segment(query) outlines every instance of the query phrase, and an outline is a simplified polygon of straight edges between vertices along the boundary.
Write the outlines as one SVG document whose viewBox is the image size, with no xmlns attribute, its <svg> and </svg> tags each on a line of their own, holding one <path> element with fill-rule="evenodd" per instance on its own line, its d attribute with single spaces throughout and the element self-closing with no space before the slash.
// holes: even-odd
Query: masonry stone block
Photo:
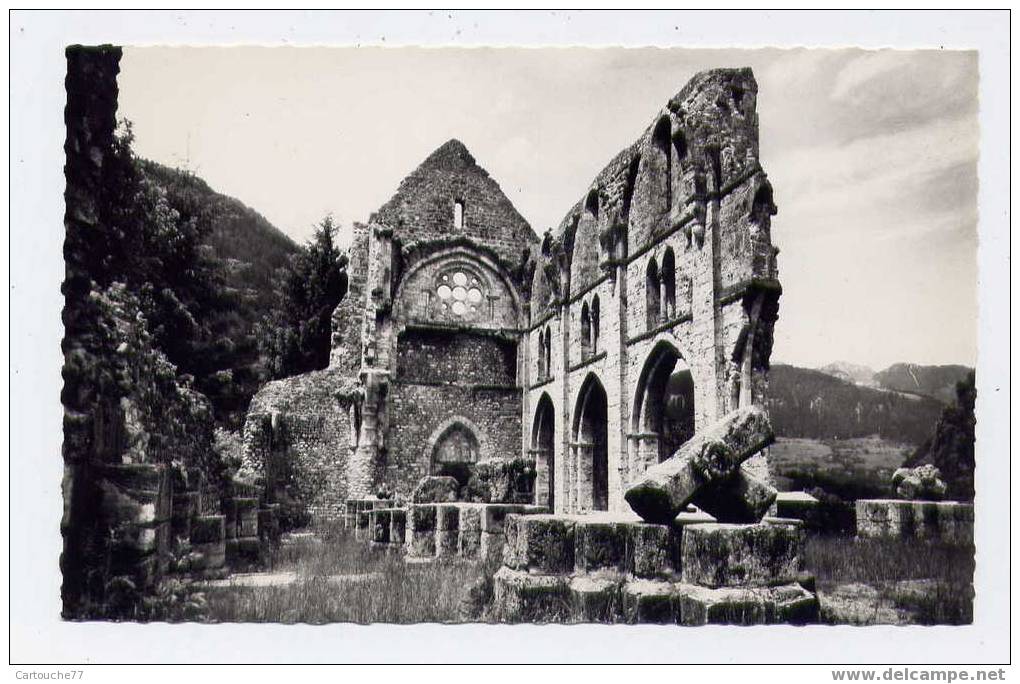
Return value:
<svg viewBox="0 0 1020 684">
<path fill-rule="evenodd" d="M 458 553 L 460 557 L 472 559 L 477 558 L 480 552 L 482 528 L 482 509 L 475 506 L 466 506 L 460 509 L 459 532 L 459 546 Z"/>
<path fill-rule="evenodd" d="M 608 623 L 616 621 L 620 608 L 622 580 L 617 578 L 590 576 L 578 576 L 570 580 L 569 587 L 572 605 L 572 615 L 574 619 L 586 622 Z"/>
<path fill-rule="evenodd" d="M 544 573 L 568 572 L 573 569 L 575 562 L 574 554 L 575 546 L 575 521 L 552 515 L 514 515 L 508 516 L 506 523 L 506 545 L 504 549 L 504 561 L 507 566 L 514 569 L 526 569 L 531 572 Z"/>
<path fill-rule="evenodd" d="M 494 577 L 494 595 L 493 608 L 497 618 L 503 621 L 536 623 L 565 621 L 571 614 L 571 596 L 569 578 L 563 575 L 551 575 L 531 574 L 525 571 L 515 570 L 504 566 L 497 571 Z"/>
<path fill-rule="evenodd" d="M 631 557 L 634 566 L 628 570 L 640 578 L 653 578 L 670 577 L 680 570 L 679 548 L 680 534 L 675 528 L 663 525 L 643 524 L 635 524 L 630 527 Z"/>
<path fill-rule="evenodd" d="M 817 622 L 819 618 L 819 604 L 816 596 L 797 584 L 772 587 L 709 588 L 687 584 L 677 584 L 675 588 L 675 599 L 677 606 L 677 620 L 679 624 L 693 626 L 712 624 L 745 625 L 778 624 L 806 624 Z"/>
<path fill-rule="evenodd" d="M 716 524 L 694 524 L 684 528 L 681 555 L 683 582 L 710 587 L 763 586 L 795 582 L 803 568 L 804 531 L 798 527 L 787 525 L 772 525 L 761 523 L 752 525 Z"/>
<path fill-rule="evenodd" d="M 676 622 L 676 606 L 673 596 L 673 585 L 668 582 L 639 579 L 624 583 L 622 590 L 622 602 L 623 614 L 626 621 L 631 623 L 652 624 L 670 624 Z"/>
<path fill-rule="evenodd" d="M 615 570 L 623 573 L 628 570 L 628 548 L 629 534 L 631 526 L 625 523 L 579 520 L 575 525 L 575 567 L 578 572 L 589 572 L 599 570 Z"/>
<path fill-rule="evenodd" d="M 861 500 L 856 501 L 856 513 L 857 535 L 863 538 L 875 537 L 912 538 L 964 545 L 973 544 L 973 504 L 942 501 L 880 500 Z"/>
</svg>

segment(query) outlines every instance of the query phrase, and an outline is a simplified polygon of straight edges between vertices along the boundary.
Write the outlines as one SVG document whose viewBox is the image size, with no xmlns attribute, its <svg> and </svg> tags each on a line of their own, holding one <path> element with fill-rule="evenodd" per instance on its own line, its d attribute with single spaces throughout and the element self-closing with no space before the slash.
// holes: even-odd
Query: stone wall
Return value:
<svg viewBox="0 0 1020 684">
<path fill-rule="evenodd" d="M 150 590 L 178 561 L 183 550 L 174 542 L 173 517 L 182 523 L 199 512 L 188 503 L 201 486 L 209 506 L 217 508 L 223 471 L 213 449 L 212 407 L 153 345 L 138 299 L 122 283 L 96 283 L 106 260 L 117 256 L 103 251 L 120 211 L 118 165 L 125 163 L 113 149 L 120 48 L 71 46 L 67 50 L 65 238 L 66 276 L 62 289 L 65 296 L 63 353 L 64 459 L 62 535 L 65 543 L 61 557 L 63 613 L 68 618 L 137 617 Z"/>
<path fill-rule="evenodd" d="M 245 456 L 242 471 L 264 487 L 268 501 L 280 504 L 285 527 L 301 523 L 304 512 L 322 520 L 334 518 L 342 514 L 342 504 L 348 497 L 348 461 L 356 445 L 357 427 L 352 413 L 357 391 L 355 383 L 338 371 L 323 370 L 269 383 L 253 397 L 244 431 Z"/>
<path fill-rule="evenodd" d="M 771 243 L 772 190 L 758 161 L 757 86 L 749 69 L 724 69 L 700 73 L 656 115 L 640 139 L 610 162 L 544 243 L 535 270 L 529 332 L 524 425 L 534 426 L 540 399 L 547 394 L 555 407 L 554 505 L 557 512 L 583 512 L 594 508 L 592 452 L 581 427 L 589 388 L 596 384 L 606 396 L 609 510 L 623 511 L 622 489 L 661 457 L 656 420 L 643 414 L 661 368 L 689 369 L 692 380 L 695 427 L 699 429 L 735 407 L 765 403 L 769 359 L 780 291 L 775 250 Z M 548 374 L 541 377 L 538 357 L 548 331 L 552 333 Z M 599 316 L 591 318 L 597 298 Z"/>
<path fill-rule="evenodd" d="M 623 489 L 676 446 L 676 436 L 705 426 L 736 407 L 765 403 L 769 357 L 781 290 L 771 238 L 772 190 L 758 159 L 757 85 L 750 69 L 721 69 L 699 73 L 655 115 L 637 141 L 617 155 L 594 179 L 557 228 L 539 240 L 492 179 L 457 140 L 442 145 L 402 182 L 393 197 L 364 224 L 356 226 L 350 257 L 350 290 L 335 314 L 331 369 L 359 389 L 346 410 L 322 401 L 308 412 L 347 410 L 358 416 L 343 478 L 350 497 L 370 496 L 380 485 L 406 496 L 421 476 L 435 472 L 434 453 L 446 430 L 453 430 L 448 451 L 463 462 L 528 455 L 538 462 L 536 496 L 558 512 L 623 511 Z M 664 390 L 673 371 L 689 372 L 687 395 L 669 399 L 693 413 L 693 426 L 663 422 Z M 551 419 L 539 421 L 539 406 L 551 407 Z M 345 491 L 339 479 L 330 488 Z"/>
<path fill-rule="evenodd" d="M 949 501 L 877 500 L 860 499 L 855 504 L 857 535 L 863 538 L 910 538 L 962 545 L 974 544 L 974 513 L 973 504 Z"/>
<path fill-rule="evenodd" d="M 388 226 L 397 233 L 405 245 L 418 240 L 427 240 L 439 235 L 464 235 L 488 246 L 509 262 L 518 262 L 525 248 L 535 240 L 534 232 L 501 191 L 498 184 L 480 167 L 462 143 L 452 139 L 436 150 L 413 172 L 402 181 L 395 195 L 372 216 L 370 220 Z M 461 226 L 454 225 L 455 205 L 458 201 L 463 207 L 463 221 Z"/>
<path fill-rule="evenodd" d="M 517 378 L 517 348 L 513 341 L 465 331 L 412 330 L 404 332 L 397 344 L 396 377 L 397 382 L 421 384 L 445 384 L 454 383 L 508 387 L 515 387 Z"/>
<path fill-rule="evenodd" d="M 392 421 L 387 438 L 386 469 L 382 480 L 394 491 L 407 494 L 412 491 L 419 480 L 432 472 L 434 451 L 451 429 L 465 427 L 477 440 L 478 448 L 472 462 L 498 458 L 508 459 L 520 454 L 520 439 L 521 391 L 515 387 L 404 384 L 396 381 L 390 387 L 388 409 L 398 420 Z"/>
</svg>

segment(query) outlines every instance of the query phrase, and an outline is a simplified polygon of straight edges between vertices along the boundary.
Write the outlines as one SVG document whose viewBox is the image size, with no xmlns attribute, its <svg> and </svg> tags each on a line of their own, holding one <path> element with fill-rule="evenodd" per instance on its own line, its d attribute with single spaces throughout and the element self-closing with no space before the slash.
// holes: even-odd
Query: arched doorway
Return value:
<svg viewBox="0 0 1020 684">
<path fill-rule="evenodd" d="M 575 412 L 575 445 L 579 475 L 579 506 L 582 510 L 590 507 L 593 510 L 608 510 L 609 497 L 608 476 L 608 405 L 606 393 L 601 383 L 594 375 L 589 375 L 582 387 Z"/>
<path fill-rule="evenodd" d="M 532 450 L 536 463 L 535 503 L 539 505 L 547 505 L 550 511 L 555 511 L 555 432 L 554 428 L 555 414 L 552 402 L 548 394 L 543 393 L 538 402 L 534 420 L 532 435 Z"/>
<path fill-rule="evenodd" d="M 676 450 L 693 436 L 695 428 L 695 403 L 694 384 L 690 369 L 674 346 L 662 340 L 653 350 L 647 360 L 639 378 L 635 407 L 633 431 L 639 438 L 639 448 L 646 466 L 669 459 Z"/>
<path fill-rule="evenodd" d="M 466 485 L 471 475 L 473 465 L 478 461 L 480 449 L 479 442 L 473 431 L 462 423 L 456 422 L 445 429 L 435 442 L 432 453 L 432 475 L 451 476 L 455 478 L 460 486 Z"/>
</svg>

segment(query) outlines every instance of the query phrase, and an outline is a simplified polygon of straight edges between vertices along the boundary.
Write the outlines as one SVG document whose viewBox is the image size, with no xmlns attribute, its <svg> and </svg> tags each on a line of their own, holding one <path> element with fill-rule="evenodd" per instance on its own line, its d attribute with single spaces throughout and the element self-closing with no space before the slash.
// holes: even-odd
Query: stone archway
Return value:
<svg viewBox="0 0 1020 684">
<path fill-rule="evenodd" d="M 679 447 L 693 436 L 695 429 L 695 393 L 691 370 L 677 349 L 664 339 L 657 344 L 647 358 L 638 381 L 633 418 L 632 433 L 638 440 L 638 454 L 645 468 L 671 457 Z"/>
<path fill-rule="evenodd" d="M 579 510 L 609 510 L 608 457 L 608 400 L 604 387 L 595 375 L 591 373 L 585 381 L 579 394 L 574 414 L 574 445 L 578 482 L 577 501 Z"/>
<path fill-rule="evenodd" d="M 481 458 L 482 445 L 469 420 L 451 419 L 438 428 L 431 440 L 432 446 L 430 464 L 430 474 L 440 476 L 450 476 L 455 478 L 460 486 L 466 485 L 471 475 L 473 467 Z"/>
<path fill-rule="evenodd" d="M 532 450 L 536 463 L 535 504 L 546 505 L 552 513 L 555 509 L 555 413 L 553 404 L 548 394 L 544 392 L 538 402 L 533 423 L 532 438 Z"/>
</svg>

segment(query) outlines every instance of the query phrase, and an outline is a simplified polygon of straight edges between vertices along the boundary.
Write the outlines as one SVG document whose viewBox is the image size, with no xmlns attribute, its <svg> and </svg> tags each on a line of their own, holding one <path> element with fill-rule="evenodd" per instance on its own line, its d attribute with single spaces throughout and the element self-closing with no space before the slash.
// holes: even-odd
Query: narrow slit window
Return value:
<svg viewBox="0 0 1020 684">
<path fill-rule="evenodd" d="M 464 214 L 464 204 L 460 199 L 454 202 L 454 228 L 459 230 L 463 228 Z"/>
</svg>

